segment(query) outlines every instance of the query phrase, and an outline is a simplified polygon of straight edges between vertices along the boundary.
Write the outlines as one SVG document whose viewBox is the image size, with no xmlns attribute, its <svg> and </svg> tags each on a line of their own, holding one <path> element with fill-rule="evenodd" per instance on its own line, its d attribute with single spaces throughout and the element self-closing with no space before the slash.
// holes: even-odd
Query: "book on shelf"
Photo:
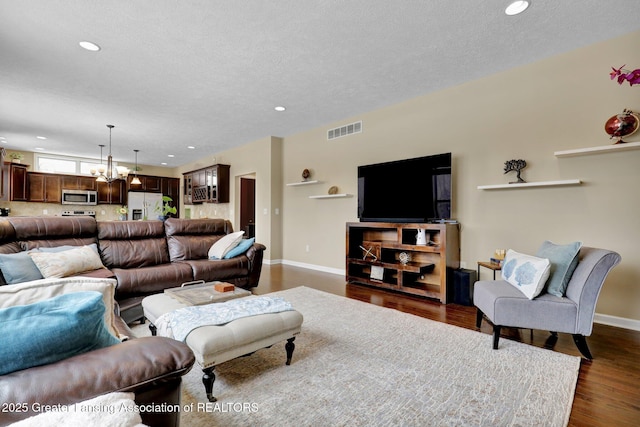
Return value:
<svg viewBox="0 0 640 427">
<path fill-rule="evenodd" d="M 490 261 L 491 263 L 499 265 L 501 267 L 502 267 L 504 259 L 500 259 L 492 257 L 491 256 Z"/>
</svg>

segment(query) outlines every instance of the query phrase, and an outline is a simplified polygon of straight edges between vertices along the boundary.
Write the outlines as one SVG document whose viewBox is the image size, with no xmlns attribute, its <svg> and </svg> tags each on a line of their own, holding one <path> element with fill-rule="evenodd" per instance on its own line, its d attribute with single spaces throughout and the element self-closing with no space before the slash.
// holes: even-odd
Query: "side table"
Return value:
<svg viewBox="0 0 640 427">
<path fill-rule="evenodd" d="M 478 276 L 478 280 L 480 280 L 480 268 L 483 267 L 489 269 L 493 271 L 493 280 L 496 280 L 496 271 L 500 271 L 502 269 L 501 265 L 496 263 L 483 261 L 478 261 L 477 263 L 478 265 L 477 270 Z"/>
</svg>

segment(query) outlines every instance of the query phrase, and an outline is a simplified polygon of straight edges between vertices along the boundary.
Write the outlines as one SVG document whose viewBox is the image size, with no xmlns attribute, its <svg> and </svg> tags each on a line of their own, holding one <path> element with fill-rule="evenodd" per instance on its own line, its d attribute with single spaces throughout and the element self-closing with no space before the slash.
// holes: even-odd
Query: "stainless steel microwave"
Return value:
<svg viewBox="0 0 640 427">
<path fill-rule="evenodd" d="M 97 205 L 98 199 L 97 191 L 89 190 L 78 190 L 62 189 L 62 204 L 83 205 Z"/>
</svg>

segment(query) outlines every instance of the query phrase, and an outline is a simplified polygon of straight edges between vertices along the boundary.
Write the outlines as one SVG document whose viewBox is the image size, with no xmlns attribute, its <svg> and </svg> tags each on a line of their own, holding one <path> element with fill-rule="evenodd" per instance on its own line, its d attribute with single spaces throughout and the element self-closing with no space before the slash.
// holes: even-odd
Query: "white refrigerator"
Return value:
<svg viewBox="0 0 640 427">
<path fill-rule="evenodd" d="M 157 219 L 162 212 L 161 208 L 162 204 L 162 194 L 158 193 L 138 192 L 128 192 L 128 197 L 127 202 L 129 211 L 128 216 L 129 220 Z M 161 207 L 157 210 L 155 209 Z"/>
</svg>

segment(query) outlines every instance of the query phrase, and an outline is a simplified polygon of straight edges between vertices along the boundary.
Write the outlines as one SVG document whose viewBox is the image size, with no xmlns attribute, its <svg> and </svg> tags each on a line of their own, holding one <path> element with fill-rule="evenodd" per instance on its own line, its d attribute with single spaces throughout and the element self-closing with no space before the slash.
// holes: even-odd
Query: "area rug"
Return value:
<svg viewBox="0 0 640 427">
<path fill-rule="evenodd" d="M 569 419 L 580 363 L 579 358 L 504 339 L 500 341 L 500 350 L 492 350 L 492 337 L 486 334 L 453 326 L 305 287 L 271 293 L 283 297 L 305 316 L 302 331 L 297 339 L 292 364 L 286 367 L 284 342 L 217 366 L 214 393 L 219 402 L 208 404 L 201 380 L 202 372 L 197 365 L 184 377 L 182 401 L 181 424 L 187 427 L 212 426 L 543 426 L 566 426 Z M 148 335 L 147 325 L 140 325 L 133 330 L 138 335 Z"/>
</svg>

